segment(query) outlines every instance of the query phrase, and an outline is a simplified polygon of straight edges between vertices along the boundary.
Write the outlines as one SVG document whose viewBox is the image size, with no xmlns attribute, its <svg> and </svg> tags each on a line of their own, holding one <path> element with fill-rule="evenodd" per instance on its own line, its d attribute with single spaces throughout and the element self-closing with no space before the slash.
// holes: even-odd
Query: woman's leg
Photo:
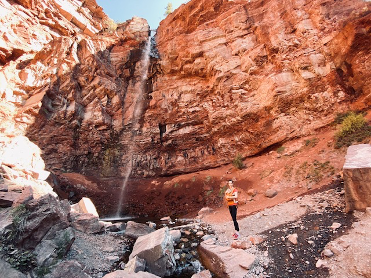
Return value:
<svg viewBox="0 0 371 278">
<path fill-rule="evenodd" d="M 229 210 L 233 221 L 234 225 L 236 231 L 239 231 L 239 227 L 238 223 L 236 219 L 237 213 L 237 206 L 233 205 L 231 206 L 229 206 Z"/>
</svg>

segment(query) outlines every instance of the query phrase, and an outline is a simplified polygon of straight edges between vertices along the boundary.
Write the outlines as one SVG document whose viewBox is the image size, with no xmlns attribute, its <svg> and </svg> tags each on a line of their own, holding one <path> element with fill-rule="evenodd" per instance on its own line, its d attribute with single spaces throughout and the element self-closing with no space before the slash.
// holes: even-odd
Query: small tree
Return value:
<svg viewBox="0 0 371 278">
<path fill-rule="evenodd" d="M 172 13 L 173 11 L 172 3 L 169 2 L 167 5 L 166 10 L 164 15 L 166 16 Z"/>
<path fill-rule="evenodd" d="M 243 162 L 242 155 L 240 154 L 238 154 L 234 159 L 232 162 L 232 163 L 236 168 L 241 170 L 242 169 L 244 168 L 244 164 Z"/>
</svg>

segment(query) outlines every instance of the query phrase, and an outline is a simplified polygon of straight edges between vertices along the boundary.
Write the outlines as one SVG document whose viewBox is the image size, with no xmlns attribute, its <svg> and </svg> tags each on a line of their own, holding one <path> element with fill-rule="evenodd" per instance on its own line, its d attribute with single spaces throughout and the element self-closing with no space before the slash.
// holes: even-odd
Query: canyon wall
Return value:
<svg viewBox="0 0 371 278">
<path fill-rule="evenodd" d="M 1 25 L 8 28 L 1 31 L 0 60 L 1 129 L 3 145 L 15 135 L 25 134 L 41 148 L 47 169 L 59 174 L 76 173 L 101 179 L 123 177 L 128 164 L 132 164 L 132 177 L 164 176 L 210 168 L 229 163 L 238 153 L 245 157 L 257 154 L 270 147 L 294 138 L 307 135 L 331 123 L 338 112 L 354 109 L 368 109 L 370 102 L 370 28 L 371 24 L 370 4 L 361 0 L 269 0 L 234 1 L 220 0 L 193 0 L 179 8 L 162 21 L 156 35 L 159 58 L 152 57 L 148 80 L 142 100 L 143 105 L 136 121 L 133 117 L 135 105 L 138 101 L 138 85 L 141 75 L 143 48 L 148 38 L 149 28 L 145 20 L 136 18 L 119 25 L 117 30 L 110 30 L 109 20 L 94 1 L 10 1 L 0 0 Z"/>
<path fill-rule="evenodd" d="M 160 125 L 163 131 L 157 149 L 148 148 L 143 162 L 150 156 L 161 158 L 163 172 L 192 171 L 231 162 L 239 153 L 244 157 L 254 155 L 270 147 L 294 138 L 303 136 L 332 123 L 336 114 L 351 109 L 368 109 L 370 104 L 370 55 L 370 31 L 371 26 L 370 3 L 362 1 L 294 0 L 275 1 L 271 0 L 232 1 L 222 0 L 208 1 L 190 1 L 178 9 L 161 22 L 157 35 L 161 73 L 156 76 L 150 104 L 146 112 L 144 122 L 148 130 Z"/>
</svg>

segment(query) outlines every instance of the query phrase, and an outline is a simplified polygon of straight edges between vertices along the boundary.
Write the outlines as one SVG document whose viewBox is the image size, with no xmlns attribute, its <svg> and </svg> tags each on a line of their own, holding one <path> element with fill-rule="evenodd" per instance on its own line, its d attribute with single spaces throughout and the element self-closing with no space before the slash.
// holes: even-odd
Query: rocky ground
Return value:
<svg viewBox="0 0 371 278">
<path fill-rule="evenodd" d="M 239 242 L 245 241 L 254 243 L 245 251 L 256 255 L 256 260 L 245 278 L 282 277 L 334 277 L 338 278 L 353 277 L 367 277 L 371 273 L 370 264 L 371 241 L 368 235 L 371 224 L 371 214 L 359 212 L 347 215 L 344 211 L 345 207 L 343 183 L 339 180 L 319 192 L 297 197 L 292 200 L 260 211 L 247 216 L 239 217 L 240 231 L 241 235 Z M 117 235 L 108 234 L 90 235 L 78 232 L 68 258 L 79 261 L 92 277 L 100 277 L 115 268 L 120 269 L 120 260 L 125 262 L 125 256 L 130 252 L 128 247 L 134 243 L 127 238 Z M 228 246 L 237 242 L 232 239 L 233 225 L 232 220 L 224 221 L 222 216 L 219 221 L 215 220 L 220 211 L 227 208 L 221 208 L 202 218 L 200 222 L 209 226 L 214 231 L 217 245 Z M 187 275 L 173 277 L 192 277 L 192 272 Z M 204 233 L 199 233 L 201 238 Z"/>
<path fill-rule="evenodd" d="M 344 192 L 341 183 L 335 183 L 332 188 L 321 192 L 296 198 L 291 201 L 268 208 L 244 218 L 239 219 L 241 235 L 240 241 L 250 241 L 255 238 L 264 238 L 263 242 L 253 246 L 245 251 L 255 254 L 258 258 L 246 277 L 335 277 L 339 278 L 352 277 L 369 277 L 371 272 L 370 265 L 371 239 L 367 237 L 370 226 L 371 218 L 370 214 L 358 212 L 354 214 L 345 214 Z M 233 222 L 229 221 L 225 223 L 210 223 L 217 235 L 219 244 L 228 245 L 232 244 Z"/>
</svg>

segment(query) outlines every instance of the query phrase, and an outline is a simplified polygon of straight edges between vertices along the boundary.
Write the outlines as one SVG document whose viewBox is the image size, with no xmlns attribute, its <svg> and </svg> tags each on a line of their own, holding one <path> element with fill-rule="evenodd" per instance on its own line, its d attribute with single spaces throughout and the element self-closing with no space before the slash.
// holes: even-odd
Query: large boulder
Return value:
<svg viewBox="0 0 371 278">
<path fill-rule="evenodd" d="M 136 239 L 140 237 L 151 233 L 155 231 L 156 230 L 152 228 L 145 224 L 139 223 L 137 223 L 133 221 L 128 221 L 127 224 L 125 232 L 125 235 L 133 238 Z"/>
<path fill-rule="evenodd" d="M 200 244 L 199 249 L 199 253 L 205 267 L 215 274 L 219 277 L 230 278 L 242 278 L 246 275 L 253 264 L 255 260 L 255 255 L 247 253 L 247 252 L 241 249 L 236 249 L 226 246 L 221 246 L 213 244 L 207 241 L 205 241 Z"/>
<path fill-rule="evenodd" d="M 25 204 L 24 208 L 18 218 L 22 218 L 22 233 L 19 234 L 17 242 L 19 246 L 28 249 L 33 249 L 40 243 L 43 238 L 48 239 L 54 238 L 58 232 L 67 228 L 70 226 L 69 216 L 70 210 L 70 206 L 67 201 L 60 201 L 52 195 L 46 195 L 37 200 L 33 200 Z"/>
<path fill-rule="evenodd" d="M 371 206 L 371 145 L 367 144 L 360 144 L 358 145 L 354 145 L 349 147 L 347 151 L 346 160 L 344 165 L 343 170 L 345 189 L 346 213 L 354 210 L 365 210 L 366 208 Z"/>
<path fill-rule="evenodd" d="M 169 228 L 165 227 L 149 234 L 139 237 L 135 243 L 133 250 L 129 258 L 130 260 L 137 256 L 138 257 L 146 261 L 146 271 L 162 277 L 171 275 L 174 272 L 176 263 L 175 264 L 173 241 L 168 229 Z"/>
<path fill-rule="evenodd" d="M 101 232 L 104 230 L 104 226 L 103 222 L 99 221 L 99 218 L 89 213 L 71 213 L 72 225 L 75 229 L 80 231 L 86 233 L 92 234 Z"/>
</svg>

